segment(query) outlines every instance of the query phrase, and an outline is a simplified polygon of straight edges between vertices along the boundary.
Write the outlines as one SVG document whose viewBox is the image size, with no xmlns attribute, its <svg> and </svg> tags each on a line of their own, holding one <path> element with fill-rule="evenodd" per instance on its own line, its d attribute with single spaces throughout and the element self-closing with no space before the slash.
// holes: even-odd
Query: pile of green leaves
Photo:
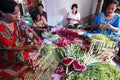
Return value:
<svg viewBox="0 0 120 80">
<path fill-rule="evenodd" d="M 60 37 L 56 34 L 54 34 L 54 35 L 48 32 L 44 32 L 43 34 L 42 32 L 42 37 L 47 39 L 48 38 L 58 38 Z"/>
<path fill-rule="evenodd" d="M 62 58 L 69 57 L 73 57 L 75 59 L 80 60 L 84 55 L 85 51 L 81 50 L 81 49 L 77 43 L 73 43 L 75 44 L 68 45 L 60 48 L 56 48 L 55 52 L 56 52 L 55 56 L 58 61 L 61 61 Z"/>
<path fill-rule="evenodd" d="M 87 65 L 87 70 L 85 70 L 85 71 L 81 73 L 77 72 L 74 72 L 66 78 L 69 80 L 120 80 L 120 70 L 114 66 L 108 63 L 98 62 L 93 64 L 92 64 L 88 66 Z"/>
<path fill-rule="evenodd" d="M 114 40 L 114 39 L 105 35 L 101 34 L 95 34 L 91 36 L 92 39 L 101 40 L 99 41 L 108 42 L 113 42 Z"/>
<path fill-rule="evenodd" d="M 47 53 L 55 53 L 55 45 L 53 44 L 47 44 L 41 49 L 40 54 L 43 55 Z"/>
</svg>

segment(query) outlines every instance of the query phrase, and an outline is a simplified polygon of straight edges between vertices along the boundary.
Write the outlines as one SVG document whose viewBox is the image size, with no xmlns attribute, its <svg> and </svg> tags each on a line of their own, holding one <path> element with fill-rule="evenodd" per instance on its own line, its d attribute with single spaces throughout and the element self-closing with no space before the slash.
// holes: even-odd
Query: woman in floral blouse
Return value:
<svg viewBox="0 0 120 80">
<path fill-rule="evenodd" d="M 118 4 L 118 1 L 114 0 L 109 0 L 106 5 L 105 7 L 105 11 L 103 13 L 99 13 L 95 18 L 93 21 L 93 22 L 91 26 L 92 31 L 91 29 L 91 31 L 84 34 L 84 36 L 89 36 L 90 34 L 94 34 L 98 33 L 106 35 L 111 37 L 120 42 L 120 36 L 118 34 L 120 31 L 120 15 L 116 13 L 115 12 L 116 9 Z M 120 52 L 119 50 L 118 57 L 120 57 Z M 120 61 L 120 58 L 119 59 Z"/>
<path fill-rule="evenodd" d="M 1 15 L 0 26 L 0 58 L 6 62 L 9 63 L 23 63 L 28 61 L 29 59 L 29 50 L 35 50 L 39 49 L 40 45 L 40 41 L 38 37 L 30 28 L 26 26 L 25 22 L 21 20 L 19 20 L 19 7 L 17 3 L 15 1 L 11 0 L 1 0 L 0 3 L 0 12 L 2 16 Z M 28 37 L 29 38 L 33 41 L 33 44 L 29 45 L 26 45 Z"/>
<path fill-rule="evenodd" d="M 106 5 L 105 11 L 101 13 L 98 14 L 94 19 L 92 23 L 91 28 L 92 30 L 89 32 L 87 32 L 91 34 L 95 33 L 99 33 L 107 35 L 112 37 L 117 40 L 120 40 L 120 37 L 115 34 L 116 32 L 120 31 L 120 15 L 116 13 L 115 12 L 116 8 L 118 4 L 119 3 L 115 1 L 117 0 L 110 0 Z M 86 35 L 89 36 L 89 35 L 90 34 Z"/>
</svg>

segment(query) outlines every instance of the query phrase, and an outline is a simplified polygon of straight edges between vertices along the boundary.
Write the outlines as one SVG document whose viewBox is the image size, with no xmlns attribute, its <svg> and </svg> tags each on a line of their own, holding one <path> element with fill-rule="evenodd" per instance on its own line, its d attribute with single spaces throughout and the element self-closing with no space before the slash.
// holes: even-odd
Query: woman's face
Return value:
<svg viewBox="0 0 120 80">
<path fill-rule="evenodd" d="M 16 6 L 13 13 L 4 13 L 3 11 L 3 16 L 6 21 L 11 22 L 15 22 L 19 21 L 20 13 L 19 8 L 20 7 Z"/>
<path fill-rule="evenodd" d="M 117 5 L 113 3 L 111 5 L 110 3 L 106 9 L 106 15 L 112 15 L 116 9 L 116 7 Z"/>
<path fill-rule="evenodd" d="M 43 11 L 43 7 L 41 6 L 39 6 L 38 9 L 41 14 Z"/>
<path fill-rule="evenodd" d="M 74 8 L 73 6 L 72 11 L 74 14 L 77 10 L 77 8 L 75 7 Z"/>
<path fill-rule="evenodd" d="M 37 17 L 38 22 L 41 18 L 39 14 L 38 13 Z"/>
</svg>

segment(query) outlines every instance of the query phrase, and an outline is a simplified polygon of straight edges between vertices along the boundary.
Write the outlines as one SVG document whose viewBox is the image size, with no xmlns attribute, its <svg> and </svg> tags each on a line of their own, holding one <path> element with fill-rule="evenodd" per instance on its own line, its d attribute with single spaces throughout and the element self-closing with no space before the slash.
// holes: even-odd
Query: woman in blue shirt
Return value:
<svg viewBox="0 0 120 80">
<path fill-rule="evenodd" d="M 90 35 L 88 34 L 99 33 L 104 34 L 112 37 L 117 40 L 120 40 L 120 37 L 115 34 L 116 32 L 120 31 L 120 15 L 116 13 L 113 12 L 115 11 L 118 4 L 119 3 L 115 0 L 110 0 L 106 5 L 105 11 L 101 13 L 98 14 L 94 19 L 91 26 L 92 31 L 91 31 L 86 34 Z"/>
<path fill-rule="evenodd" d="M 118 1 L 114 0 L 110 0 L 106 5 L 104 12 L 98 14 L 94 19 L 91 26 L 92 31 L 89 32 L 84 34 L 84 36 L 89 36 L 89 34 L 93 34 L 96 33 L 94 34 L 98 33 L 102 34 L 107 35 L 114 38 L 115 40 L 120 41 L 120 36 L 119 36 L 115 33 L 120 32 L 120 15 L 116 13 L 115 12 L 116 8 L 118 4 Z M 120 50 L 118 55 L 119 57 L 120 55 Z"/>
</svg>

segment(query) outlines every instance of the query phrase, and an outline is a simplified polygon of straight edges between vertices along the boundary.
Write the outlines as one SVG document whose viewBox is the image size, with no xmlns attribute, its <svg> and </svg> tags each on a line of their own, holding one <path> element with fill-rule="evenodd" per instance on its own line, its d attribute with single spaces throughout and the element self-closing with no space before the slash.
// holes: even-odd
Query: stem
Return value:
<svg viewBox="0 0 120 80">
<path fill-rule="evenodd" d="M 68 65 L 66 68 L 66 75 L 68 75 Z"/>
</svg>

